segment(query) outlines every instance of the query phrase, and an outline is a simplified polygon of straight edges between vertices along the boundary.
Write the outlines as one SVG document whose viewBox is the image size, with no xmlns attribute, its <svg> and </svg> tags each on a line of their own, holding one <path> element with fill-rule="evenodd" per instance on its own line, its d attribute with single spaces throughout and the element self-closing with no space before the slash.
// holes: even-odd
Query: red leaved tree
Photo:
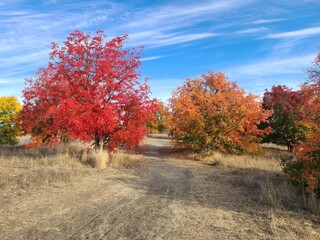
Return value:
<svg viewBox="0 0 320 240">
<path fill-rule="evenodd" d="M 303 98 L 303 105 L 300 110 L 301 120 L 302 123 L 308 126 L 309 130 L 306 135 L 306 140 L 302 143 L 295 146 L 294 151 L 297 156 L 285 163 L 285 171 L 295 183 L 299 185 L 303 190 L 310 194 L 316 193 L 320 198 L 320 124 L 320 51 L 315 60 L 313 68 L 310 69 L 310 81 L 306 83 L 301 87 L 301 91 Z"/>
<path fill-rule="evenodd" d="M 296 91 L 293 90 L 284 85 L 272 86 L 271 91 L 265 91 L 263 98 L 263 107 L 267 109 L 271 109 L 275 112 L 269 119 L 269 124 L 272 128 L 272 132 L 265 137 L 264 141 L 283 145 L 287 146 L 290 151 L 292 151 L 294 144 L 297 144 L 304 140 L 307 128 L 306 125 L 301 122 L 301 109 L 304 103 L 303 95 L 300 90 Z"/>
<path fill-rule="evenodd" d="M 258 125 L 263 122 L 266 122 L 272 111 L 262 109 L 262 105 L 258 100 L 258 96 L 250 94 L 246 94 L 243 89 L 239 88 L 235 82 L 230 82 L 223 73 L 218 73 L 210 72 L 207 74 L 203 74 L 200 78 L 187 79 L 184 84 L 176 90 L 170 100 L 171 116 L 169 125 L 171 134 L 178 144 L 182 144 L 199 151 L 214 149 L 218 149 L 224 152 L 232 152 L 236 153 L 245 152 L 253 152 L 259 149 L 256 143 L 262 135 L 270 132 L 270 128 L 263 129 L 259 129 Z"/>
<path fill-rule="evenodd" d="M 145 125 L 155 108 L 155 101 L 147 97 L 150 92 L 147 82 L 139 83 L 140 52 L 135 50 L 123 49 L 123 44 L 128 36 L 116 37 L 108 41 L 102 31 L 97 31 L 95 36 L 91 37 L 90 33 L 86 34 L 76 30 L 68 36 L 62 47 L 53 42 L 48 66 L 39 70 L 33 78 L 27 80 L 27 86 L 23 92 L 24 100 L 22 115 L 23 126 L 25 131 L 31 133 L 36 144 L 58 142 L 64 139 L 77 139 L 86 142 L 93 141 L 95 146 L 101 149 L 113 150 L 120 145 L 125 144 L 131 148 L 139 145 L 143 137 L 147 132 Z"/>
</svg>

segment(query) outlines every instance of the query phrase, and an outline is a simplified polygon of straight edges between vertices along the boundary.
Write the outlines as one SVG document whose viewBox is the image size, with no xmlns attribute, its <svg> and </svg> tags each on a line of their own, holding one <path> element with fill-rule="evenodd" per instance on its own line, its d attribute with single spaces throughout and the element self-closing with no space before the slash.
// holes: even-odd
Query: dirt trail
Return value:
<svg viewBox="0 0 320 240">
<path fill-rule="evenodd" d="M 168 138 L 158 135 L 148 139 L 146 143 L 149 150 L 144 156 L 145 160 L 135 164 L 133 168 L 119 170 L 109 169 L 99 176 L 92 176 L 77 184 L 41 190 L 18 199 L 14 199 L 0 209 L 0 239 L 251 239 L 292 239 L 296 237 L 311 239 L 316 236 L 305 236 L 303 232 L 299 232 L 295 224 L 304 225 L 309 230 L 314 228 L 310 222 L 298 219 L 298 215 L 290 212 L 278 219 L 276 232 L 270 207 L 261 204 L 254 193 L 255 190 L 235 183 L 236 175 L 230 170 L 212 167 L 195 162 L 170 159 L 164 158 L 159 150 L 169 144 Z"/>
</svg>

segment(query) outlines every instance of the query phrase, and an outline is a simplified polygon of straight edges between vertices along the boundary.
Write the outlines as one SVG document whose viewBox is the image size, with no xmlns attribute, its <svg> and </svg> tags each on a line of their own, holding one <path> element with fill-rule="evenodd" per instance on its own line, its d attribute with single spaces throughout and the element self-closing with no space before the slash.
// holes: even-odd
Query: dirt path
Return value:
<svg viewBox="0 0 320 240">
<path fill-rule="evenodd" d="M 254 193 L 255 189 L 235 184 L 237 178 L 236 174 L 230 170 L 212 167 L 189 161 L 184 161 L 164 158 L 159 150 L 170 143 L 168 139 L 160 135 L 152 137 L 146 142 L 150 150 L 144 155 L 145 160 L 135 164 L 133 168 L 120 170 L 108 169 L 101 175 L 88 177 L 81 182 L 49 189 L 44 189 L 20 198 L 15 198 L 0 209 L 0 239 L 293 239 L 297 238 L 306 239 L 316 239 L 317 234 L 314 229 L 318 229 L 315 223 L 299 218 L 298 214 L 288 211 L 276 217 L 271 208 L 260 203 L 258 198 Z M 306 236 L 304 230 L 311 234 Z"/>
</svg>

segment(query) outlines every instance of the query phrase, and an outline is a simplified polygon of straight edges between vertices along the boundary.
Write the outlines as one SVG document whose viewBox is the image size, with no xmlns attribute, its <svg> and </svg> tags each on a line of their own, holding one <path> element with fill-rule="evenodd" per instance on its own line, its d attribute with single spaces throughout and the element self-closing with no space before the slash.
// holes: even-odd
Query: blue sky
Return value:
<svg viewBox="0 0 320 240">
<path fill-rule="evenodd" d="M 142 69 L 143 76 L 148 78 L 154 96 L 165 100 L 169 98 L 173 89 L 182 84 L 185 78 L 198 76 L 210 70 L 225 72 L 230 79 L 249 92 L 260 94 L 273 85 L 284 84 L 294 88 L 307 79 L 306 69 L 310 66 L 320 47 L 320 0 L 244 0 L 158 1 L 137 0 L 127 1 L 113 1 L 29 0 L 0 0 L 0 96 L 14 95 L 21 98 L 21 91 L 24 87 L 24 79 L 29 77 L 39 69 L 47 64 L 51 41 L 62 43 L 70 32 L 77 30 L 92 32 L 102 28 L 109 37 L 130 34 L 126 47 L 144 46 Z"/>
</svg>

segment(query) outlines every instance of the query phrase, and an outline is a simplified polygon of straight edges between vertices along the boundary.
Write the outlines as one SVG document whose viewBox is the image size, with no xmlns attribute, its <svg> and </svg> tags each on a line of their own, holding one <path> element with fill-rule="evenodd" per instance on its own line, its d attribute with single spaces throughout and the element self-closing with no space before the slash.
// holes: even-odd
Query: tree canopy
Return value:
<svg viewBox="0 0 320 240">
<path fill-rule="evenodd" d="M 138 146 L 147 131 L 145 125 L 155 107 L 155 100 L 149 98 L 150 89 L 146 81 L 140 82 L 140 50 L 122 48 L 127 38 L 126 35 L 108 40 L 102 31 L 97 31 L 95 36 L 76 31 L 69 35 L 62 46 L 53 42 L 48 66 L 39 70 L 32 78 L 27 80 L 27 86 L 23 92 L 24 102 L 22 117 L 24 130 L 31 133 L 35 144 L 58 142 L 68 139 L 77 139 L 87 142 L 93 141 L 96 147 L 112 150 L 123 144 L 130 148 Z"/>
<path fill-rule="evenodd" d="M 256 143 L 262 135 L 270 132 L 270 128 L 262 129 L 257 128 L 259 124 L 266 121 L 273 111 L 267 110 L 263 110 L 261 104 L 258 100 L 258 96 L 251 94 L 247 94 L 234 82 L 229 81 L 223 73 L 211 72 L 204 74 L 200 77 L 186 80 L 183 86 L 177 88 L 174 92 L 170 102 L 172 114 L 170 122 L 170 132 L 176 142 L 200 151 L 211 149 L 218 149 L 224 152 L 238 153 L 246 151 L 251 153 L 260 149 Z"/>
<path fill-rule="evenodd" d="M 294 91 L 283 84 L 278 86 L 273 86 L 271 90 L 264 93 L 263 100 L 263 107 L 267 109 L 272 109 L 274 113 L 269 119 L 269 123 L 272 129 L 272 131 L 269 135 L 265 137 L 265 141 L 287 146 L 289 150 L 293 151 L 292 150 L 294 145 L 304 140 L 307 128 L 301 121 L 302 118 L 300 113 L 304 103 L 303 95 L 300 90 Z"/>
</svg>

